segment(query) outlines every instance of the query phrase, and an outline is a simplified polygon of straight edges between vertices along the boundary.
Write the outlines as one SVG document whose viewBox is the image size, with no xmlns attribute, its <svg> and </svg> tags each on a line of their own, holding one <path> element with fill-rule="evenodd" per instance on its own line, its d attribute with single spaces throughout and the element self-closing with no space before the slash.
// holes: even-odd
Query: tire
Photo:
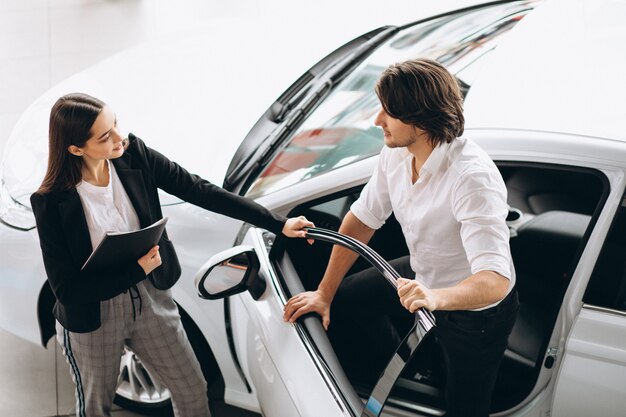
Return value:
<svg viewBox="0 0 626 417">
<path fill-rule="evenodd" d="M 152 416 L 173 416 L 170 392 L 160 382 L 151 376 L 147 369 L 143 366 L 139 358 L 126 345 L 120 366 L 120 374 L 115 394 L 114 403 L 128 410 Z M 184 310 L 178 306 L 182 323 L 191 345 L 201 366 L 202 371 L 208 386 L 209 398 L 214 399 L 221 396 L 215 390 L 222 390 L 221 394 L 223 398 L 223 385 L 219 384 L 221 377 L 218 366 L 208 344 L 198 328 Z"/>
</svg>

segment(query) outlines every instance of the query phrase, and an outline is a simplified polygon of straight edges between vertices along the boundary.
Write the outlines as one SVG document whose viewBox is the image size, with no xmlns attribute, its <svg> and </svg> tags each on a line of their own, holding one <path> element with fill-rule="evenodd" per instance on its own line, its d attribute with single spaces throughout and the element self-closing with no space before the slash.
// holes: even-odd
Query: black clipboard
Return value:
<svg viewBox="0 0 626 417">
<path fill-rule="evenodd" d="M 158 243 L 164 231 L 167 220 L 167 216 L 145 228 L 130 232 L 108 232 L 97 246 L 83 265 L 80 271 L 94 271 L 117 264 L 136 261 L 143 256 L 153 247 Z"/>
</svg>

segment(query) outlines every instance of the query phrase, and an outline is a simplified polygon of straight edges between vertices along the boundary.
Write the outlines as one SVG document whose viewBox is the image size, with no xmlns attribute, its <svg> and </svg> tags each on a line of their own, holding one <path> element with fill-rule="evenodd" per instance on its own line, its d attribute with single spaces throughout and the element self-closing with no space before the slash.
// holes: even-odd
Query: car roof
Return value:
<svg viewBox="0 0 626 417">
<path fill-rule="evenodd" d="M 471 88 L 465 103 L 466 127 L 471 128 L 527 129 L 626 140 L 623 125 L 626 114 L 623 99 L 626 95 L 626 88 L 622 79 L 626 71 L 626 24 L 626 2 L 606 0 L 551 0 L 538 5 L 532 13 L 528 14 L 499 46 Z"/>
</svg>

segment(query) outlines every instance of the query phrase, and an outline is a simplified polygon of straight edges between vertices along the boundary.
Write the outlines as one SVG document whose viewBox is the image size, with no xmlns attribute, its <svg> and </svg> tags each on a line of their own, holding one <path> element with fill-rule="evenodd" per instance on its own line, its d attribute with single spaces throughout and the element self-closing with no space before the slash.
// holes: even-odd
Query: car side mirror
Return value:
<svg viewBox="0 0 626 417">
<path fill-rule="evenodd" d="M 259 275 L 260 263 L 257 255 L 252 246 L 236 246 L 213 256 L 200 268 L 195 277 L 195 284 L 201 298 L 214 300 L 223 298 L 240 293 L 248 290 L 255 300 L 259 299 L 264 292 L 266 287 L 265 280 Z"/>
</svg>

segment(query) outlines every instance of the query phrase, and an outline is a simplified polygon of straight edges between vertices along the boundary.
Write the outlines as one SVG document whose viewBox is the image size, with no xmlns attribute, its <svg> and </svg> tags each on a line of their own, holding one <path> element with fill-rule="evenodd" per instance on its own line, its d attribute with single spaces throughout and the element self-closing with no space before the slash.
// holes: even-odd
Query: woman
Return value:
<svg viewBox="0 0 626 417">
<path fill-rule="evenodd" d="M 287 219 L 273 213 L 252 201 L 226 191 L 192 174 L 145 145 L 143 141 L 131 134 L 126 141 L 119 133 L 115 112 L 101 101 L 88 95 L 77 93 L 60 97 L 51 110 L 49 132 L 49 156 L 47 172 L 39 189 L 31 198 L 48 280 L 56 298 L 54 313 L 57 320 L 57 339 L 64 349 L 76 386 L 77 416 L 109 416 L 116 387 L 120 358 L 125 343 L 140 357 L 142 362 L 170 389 L 175 416 L 209 416 L 206 382 L 184 331 L 170 289 L 179 278 L 181 270 L 175 251 L 165 232 L 158 244 L 135 262 L 115 264 L 99 272 L 83 273 L 80 268 L 107 231 L 130 231 L 145 227 L 162 218 L 157 189 L 161 189 L 186 201 L 212 211 L 230 216 L 291 237 L 305 237 L 303 228 L 313 226 L 304 217 Z"/>
</svg>

